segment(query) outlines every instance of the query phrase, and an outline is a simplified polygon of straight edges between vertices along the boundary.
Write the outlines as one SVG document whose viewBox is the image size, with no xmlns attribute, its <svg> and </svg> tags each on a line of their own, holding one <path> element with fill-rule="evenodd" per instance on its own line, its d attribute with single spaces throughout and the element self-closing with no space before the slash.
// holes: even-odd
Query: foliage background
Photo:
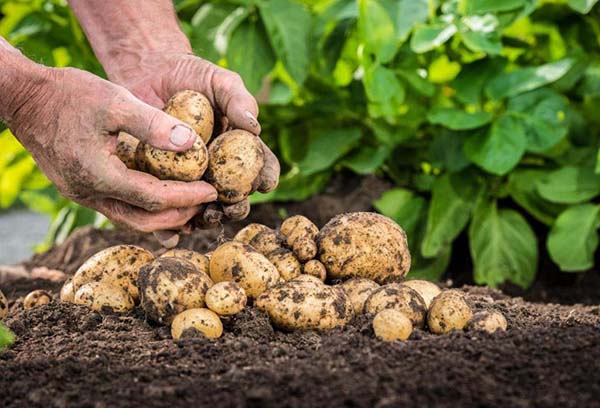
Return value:
<svg viewBox="0 0 600 408">
<path fill-rule="evenodd" d="M 434 279 L 441 277 L 452 255 L 452 242 L 466 229 L 477 283 L 495 285 L 508 281 L 526 288 L 535 278 L 540 251 L 547 249 L 553 261 L 566 273 L 592 269 L 598 244 L 600 179 L 598 116 L 595 112 L 600 95 L 600 11 L 595 0 L 241 0 L 213 1 L 181 0 L 175 2 L 184 28 L 197 54 L 239 72 L 260 101 L 263 136 L 278 154 L 283 165 L 281 185 L 274 193 L 253 197 L 253 202 L 303 200 L 321 190 L 336 171 L 373 174 L 392 179 L 396 186 L 374 203 L 378 210 L 399 222 L 407 231 L 414 260 L 413 275 Z M 58 67 L 70 65 L 104 75 L 65 0 L 0 0 L 0 34 L 35 60 Z M 105 225 L 107 220 L 60 197 L 7 129 L 0 134 L 0 207 L 23 204 L 54 218 L 45 246 L 64 239 L 75 226 L 90 223 Z M 534 233 L 530 223 L 545 226 L 541 234 Z"/>
</svg>

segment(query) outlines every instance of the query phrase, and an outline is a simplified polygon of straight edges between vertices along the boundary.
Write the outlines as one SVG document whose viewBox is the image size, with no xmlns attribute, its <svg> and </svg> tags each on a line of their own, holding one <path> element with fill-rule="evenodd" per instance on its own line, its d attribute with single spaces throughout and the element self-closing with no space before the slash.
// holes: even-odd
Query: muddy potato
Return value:
<svg viewBox="0 0 600 408">
<path fill-rule="evenodd" d="M 116 154 L 119 159 L 130 169 L 137 170 L 136 161 L 136 151 L 139 144 L 139 140 L 133 136 L 125 132 L 120 132 L 117 139 Z"/>
<path fill-rule="evenodd" d="M 305 263 L 303 267 L 303 273 L 309 275 L 315 276 L 316 277 L 323 282 L 325 282 L 327 276 L 325 266 L 319 261 L 314 259 Z"/>
<path fill-rule="evenodd" d="M 268 230 L 262 231 L 255 235 L 250 241 L 249 245 L 259 252 L 266 256 L 271 253 L 282 248 L 283 238 L 277 231 L 270 229 Z"/>
<path fill-rule="evenodd" d="M 324 330 L 346 325 L 354 316 L 352 305 L 343 290 L 325 285 L 320 282 L 302 281 L 297 278 L 281 284 L 265 292 L 257 298 L 255 305 L 261 310 L 266 312 L 275 326 L 287 330 L 305 330 L 309 329 Z"/>
<path fill-rule="evenodd" d="M 359 212 L 339 215 L 330 220 L 320 231 L 316 239 L 319 249 L 319 258 L 326 268 L 330 277 L 341 279 L 356 277 L 368 278 L 380 283 L 390 276 L 395 275 L 400 277 L 406 275 L 410 268 L 411 260 L 405 232 L 392 220 L 379 214 L 364 212 Z"/>
<path fill-rule="evenodd" d="M 184 249 L 171 249 L 162 254 L 161 257 L 172 257 L 181 258 L 187 260 L 193 264 L 198 270 L 203 272 L 207 274 L 209 273 L 209 261 L 208 257 L 198 252 L 192 250 Z"/>
<path fill-rule="evenodd" d="M 76 304 L 86 306 L 95 311 L 102 311 L 105 307 L 115 312 L 122 313 L 133 309 L 135 305 L 134 301 L 128 292 L 122 288 L 105 281 L 99 281 L 97 282 L 90 282 L 79 287 L 74 296 L 73 303 Z"/>
<path fill-rule="evenodd" d="M 103 250 L 97 253 L 87 260 L 76 272 L 72 281 L 74 293 L 83 285 L 90 282 L 104 281 L 108 281 L 124 289 L 130 294 L 134 301 L 139 301 L 139 292 L 137 286 L 138 271 L 143 266 L 153 261 L 154 257 L 152 253 L 140 247 L 132 245 L 117 245 Z"/>
<path fill-rule="evenodd" d="M 136 150 L 136 165 L 139 170 L 149 173 L 162 180 L 174 180 L 191 182 L 192 181 L 200 180 L 204 174 L 208 165 L 208 151 L 203 141 L 198 137 L 191 149 L 184 152 L 176 152 L 160 150 L 144 143 L 140 143 Z"/>
<path fill-rule="evenodd" d="M 209 162 L 205 177 L 207 181 L 215 187 L 219 194 L 218 198 L 222 203 L 233 204 L 241 201 L 250 195 L 258 186 L 260 172 L 264 165 L 264 155 L 261 142 L 258 137 L 246 131 L 237 129 L 227 132 L 219 136 L 211 142 L 208 150 Z"/>
<path fill-rule="evenodd" d="M 354 308 L 356 314 L 362 314 L 364 309 L 364 304 L 371 293 L 381 285 L 371 280 L 363 278 L 353 278 L 341 284 L 342 289 L 346 292 Z"/>
<path fill-rule="evenodd" d="M 210 275 L 214 282 L 233 281 L 239 283 L 246 293 L 249 298 L 255 298 L 267 289 L 277 284 L 280 280 L 279 272 L 274 265 L 270 263 L 266 257 L 248 245 L 232 241 L 222 245 L 215 250 L 210 261 Z"/>
<path fill-rule="evenodd" d="M 428 324 L 430 331 L 436 334 L 442 334 L 450 332 L 454 330 L 462 330 L 468 323 L 472 316 L 472 310 L 465 297 L 462 293 L 456 290 L 448 290 L 441 293 L 433 299 L 428 314 Z"/>
<path fill-rule="evenodd" d="M 262 224 L 256 223 L 252 223 L 238 231 L 238 233 L 234 236 L 233 241 L 242 242 L 240 243 L 249 244 L 252 239 L 260 232 L 270 230 L 270 228 Z"/>
<path fill-rule="evenodd" d="M 427 311 L 425 303 L 421 296 L 415 290 L 397 283 L 392 284 L 384 285 L 372 291 L 365 301 L 364 308 L 365 313 L 376 314 L 382 310 L 387 309 L 395 309 L 405 314 L 411 321 L 414 327 L 423 328 L 426 319 Z"/>
<path fill-rule="evenodd" d="M 281 278 L 286 281 L 290 280 L 299 276 L 302 272 L 302 266 L 298 260 L 292 252 L 284 248 L 280 248 L 268 254 L 267 258 L 277 269 L 279 273 Z"/>
<path fill-rule="evenodd" d="M 317 226 L 311 221 L 308 218 L 301 215 L 295 215 L 284 220 L 280 228 L 281 233 L 286 237 L 288 246 L 292 246 L 297 239 L 306 238 L 314 240 L 319 231 Z"/>
<path fill-rule="evenodd" d="M 24 309 L 29 309 L 47 304 L 51 302 L 52 298 L 51 294 L 43 290 L 34 290 L 27 295 L 24 299 L 23 304 Z"/>
<path fill-rule="evenodd" d="M 173 320 L 171 326 L 171 332 L 173 340 L 177 340 L 182 337 L 191 336 L 198 332 L 209 338 L 218 338 L 222 335 L 223 327 L 222 323 L 218 315 L 214 312 L 205 308 L 192 308 L 184 311 L 178 314 Z"/>
<path fill-rule="evenodd" d="M 196 133 L 206 145 L 212 137 L 214 126 L 214 111 L 207 97 L 199 92 L 191 90 L 186 90 L 177 93 L 169 99 L 164 109 L 164 112 L 174 117 L 191 126 Z"/>
<path fill-rule="evenodd" d="M 74 299 L 74 294 L 75 294 L 73 286 L 72 278 L 69 278 L 62 286 L 59 294 L 59 298 L 61 302 L 70 303 L 72 303 Z"/>
<path fill-rule="evenodd" d="M 292 279 L 291 281 L 309 282 L 312 283 L 319 284 L 323 285 L 325 283 L 315 276 L 310 275 L 306 274 L 302 274 Z"/>
<path fill-rule="evenodd" d="M 0 320 L 7 316 L 9 310 L 8 301 L 4 294 L 0 291 Z"/>
<path fill-rule="evenodd" d="M 441 289 L 434 283 L 429 281 L 423 280 L 418 280 L 408 280 L 401 282 L 402 285 L 407 286 L 413 289 L 419 293 L 425 302 L 427 308 L 429 308 L 432 301 L 437 295 L 441 293 Z"/>
<path fill-rule="evenodd" d="M 292 246 L 292 250 L 297 257 L 301 262 L 306 262 L 312 259 L 317 255 L 318 249 L 317 245 L 314 240 L 306 237 L 301 237 L 294 242 Z"/>
<path fill-rule="evenodd" d="M 214 284 L 209 276 L 204 272 L 197 269 L 191 262 L 181 258 L 169 257 L 160 257 L 151 263 L 141 268 L 139 272 L 138 282 L 141 298 L 141 306 L 145 311 L 148 319 L 158 323 L 169 324 L 176 315 L 188 309 L 205 307 L 205 297 L 207 290 Z"/>
<path fill-rule="evenodd" d="M 375 315 L 372 324 L 375 335 L 382 340 L 388 342 L 399 340 L 407 340 L 412 332 L 413 328 L 411 320 L 403 313 L 394 309 L 384 309 Z"/>
<path fill-rule="evenodd" d="M 238 284 L 234 282 L 219 282 L 207 290 L 205 301 L 208 308 L 221 316 L 228 316 L 236 314 L 240 312 L 245 308 L 247 301 L 247 297 L 242 287 Z"/>
<path fill-rule="evenodd" d="M 491 310 L 483 310 L 485 311 L 480 311 L 474 314 L 470 320 L 467 326 L 468 330 L 483 330 L 489 333 L 493 333 L 499 330 L 502 331 L 507 331 L 507 323 L 506 319 L 503 314 L 497 311 Z"/>
</svg>

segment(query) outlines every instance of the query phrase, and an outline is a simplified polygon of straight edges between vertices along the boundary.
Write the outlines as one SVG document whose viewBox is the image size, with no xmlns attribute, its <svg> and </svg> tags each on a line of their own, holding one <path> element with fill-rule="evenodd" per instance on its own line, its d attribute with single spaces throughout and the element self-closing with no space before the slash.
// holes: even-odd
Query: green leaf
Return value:
<svg viewBox="0 0 600 408">
<path fill-rule="evenodd" d="M 483 126 L 491 121 L 492 117 L 492 114 L 488 112 L 482 112 L 468 113 L 463 110 L 455 108 L 434 108 L 429 113 L 427 117 L 432 124 L 438 124 L 453 130 L 461 130 L 474 129 Z"/>
<path fill-rule="evenodd" d="M 563 206 L 544 200 L 537 191 L 537 184 L 547 173 L 546 171 L 534 169 L 518 169 L 510 173 L 507 188 L 509 193 L 513 200 L 539 221 L 547 225 L 551 225 L 564 208 Z"/>
<path fill-rule="evenodd" d="M 20 194 L 19 199 L 30 209 L 36 212 L 44 214 L 52 215 L 56 208 L 56 204 L 52 198 L 46 194 L 41 192 L 31 191 L 25 191 Z"/>
<path fill-rule="evenodd" d="M 527 2 L 524 0 L 461 0 L 460 5 L 464 14 L 481 14 L 491 12 L 496 12 L 509 11 L 523 6 Z"/>
<path fill-rule="evenodd" d="M 599 0 L 568 0 L 568 3 L 571 8 L 579 12 L 580 13 L 585 14 L 589 13 L 594 6 L 598 1 Z"/>
<path fill-rule="evenodd" d="M 396 52 L 397 48 L 396 34 L 392 20 L 386 9 L 382 6 L 378 0 L 359 0 L 359 17 L 358 22 L 360 34 L 365 46 L 365 52 L 372 54 L 382 63 L 386 63 L 392 60 Z"/>
<path fill-rule="evenodd" d="M 15 339 L 14 334 L 0 323 L 0 350 L 10 345 L 14 342 Z"/>
<path fill-rule="evenodd" d="M 297 170 L 293 170 L 281 178 L 279 185 L 274 191 L 266 194 L 255 193 L 251 195 L 250 200 L 252 205 L 267 202 L 303 201 L 311 197 L 321 191 L 327 184 L 331 176 L 331 171 L 326 171 L 308 176 L 301 175 Z"/>
<path fill-rule="evenodd" d="M 401 188 L 396 188 L 385 192 L 373 203 L 375 209 L 382 214 L 392 219 L 403 228 L 407 235 L 409 242 L 412 241 L 420 218 L 421 211 L 426 208 L 426 203 L 424 199 L 413 192 L 409 190 Z"/>
<path fill-rule="evenodd" d="M 434 25 L 419 25 L 415 30 L 411 39 L 411 48 L 416 53 L 424 53 L 432 50 L 442 45 L 452 37 L 457 31 L 457 27 L 453 24 L 436 24 Z"/>
<path fill-rule="evenodd" d="M 343 166 L 347 167 L 358 174 L 364 175 L 373 174 L 378 169 L 379 169 L 391 153 L 389 148 L 383 144 L 378 147 L 367 146 L 361 147 L 358 151 L 344 159 L 341 163 Z"/>
<path fill-rule="evenodd" d="M 402 42 L 406 40 L 413 29 L 417 24 L 426 22 L 429 14 L 429 0 L 397 0 L 397 9 L 395 18 L 395 22 L 397 37 Z"/>
<path fill-rule="evenodd" d="M 463 146 L 465 138 L 463 134 L 458 132 L 443 131 L 441 132 L 436 132 L 431 143 L 429 151 L 430 158 L 433 166 L 438 167 L 452 173 L 462 171 L 470 165 L 470 160 L 464 155 Z"/>
<path fill-rule="evenodd" d="M 289 0 L 260 0 L 258 4 L 263 21 L 269 34 L 272 47 L 296 83 L 302 84 L 308 75 L 310 60 L 310 32 L 312 25 L 312 19 L 308 10 L 302 5 L 297 2 Z"/>
<path fill-rule="evenodd" d="M 341 129 L 320 129 L 311 134 L 308 141 L 308 146 L 306 155 L 299 164 L 300 173 L 305 176 L 308 176 L 329 168 L 339 159 L 351 150 L 357 144 L 361 137 L 361 131 L 357 128 L 343 128 Z"/>
<path fill-rule="evenodd" d="M 216 39 L 219 28 L 235 11 L 236 7 L 232 5 L 216 4 L 205 4 L 200 7 L 191 20 L 191 25 L 190 42 L 195 53 L 213 62 L 217 62 L 222 54 L 216 47 Z"/>
<path fill-rule="evenodd" d="M 403 70 L 401 69 L 397 71 L 399 76 L 403 78 L 408 85 L 417 92 L 422 95 L 428 97 L 432 97 L 434 94 L 436 89 L 434 85 L 429 82 L 426 78 L 420 76 L 416 71 L 408 70 Z"/>
<path fill-rule="evenodd" d="M 423 258 L 419 251 L 414 252 L 411 261 L 411 268 L 407 276 L 408 279 L 422 279 L 436 282 L 439 281 L 450 263 L 452 251 L 452 247 L 448 246 L 442 250 L 438 256 L 434 258 Z"/>
<path fill-rule="evenodd" d="M 512 72 L 503 74 L 490 81 L 485 90 L 488 97 L 498 100 L 507 97 L 511 97 L 547 85 L 556 81 L 562 77 L 569 71 L 576 61 L 570 57 L 536 67 L 529 67 L 516 70 Z"/>
<path fill-rule="evenodd" d="M 496 287 L 507 280 L 523 288 L 527 288 L 532 282 L 535 276 L 538 261 L 537 242 L 535 235 L 525 219 L 517 211 L 505 209 L 498 210 L 496 202 L 481 201 L 474 214 L 469 231 L 470 249 L 474 265 L 474 277 L 476 283 Z"/>
<path fill-rule="evenodd" d="M 498 175 L 502 175 L 507 173 L 517 165 L 525 151 L 527 140 L 524 127 L 521 120 L 509 115 L 503 115 L 494 122 L 490 128 L 485 134 L 477 133 L 468 138 L 465 144 L 465 153 L 472 161 L 490 173 Z"/>
<path fill-rule="evenodd" d="M 466 104 L 476 105 L 480 103 L 484 87 L 489 80 L 502 72 L 505 65 L 505 60 L 498 58 L 486 59 L 474 62 L 463 66 L 461 71 L 452 84 L 456 92 L 457 99 Z"/>
<path fill-rule="evenodd" d="M 445 174 L 435 180 L 432 191 L 432 197 L 428 212 L 426 233 L 421 246 L 421 252 L 423 256 L 429 258 L 437 256 L 450 245 L 467 224 L 470 218 L 472 209 L 481 189 L 477 181 L 467 173 Z"/>
<path fill-rule="evenodd" d="M 600 219 L 598 216 L 600 212 L 600 206 L 588 203 L 570 207 L 560 214 L 553 226 L 548 237 L 547 246 L 550 256 L 554 262 L 558 264 L 563 271 L 574 272 L 589 270 L 594 266 L 594 255 L 598 246 L 599 240 L 597 231 L 600 226 Z"/>
<path fill-rule="evenodd" d="M 539 194 L 544 198 L 552 202 L 562 204 L 578 204 L 596 197 L 600 192 L 600 175 L 594 173 L 594 169 L 585 167 L 566 166 L 549 174 L 537 183 L 537 187 Z"/>
<path fill-rule="evenodd" d="M 499 55 L 502 51 L 502 44 L 500 40 L 500 36 L 497 30 L 499 23 L 497 17 L 492 14 L 486 14 L 482 16 L 477 15 L 471 16 L 466 16 L 461 19 L 459 26 L 462 40 L 469 49 L 475 52 L 483 52 L 492 55 Z"/>
<path fill-rule="evenodd" d="M 35 161 L 29 156 L 25 156 L 25 157 L 6 168 L 0 174 L 0 208 L 8 208 L 16 201 L 22 189 L 22 185 L 35 168 Z"/>
<path fill-rule="evenodd" d="M 405 90 L 404 86 L 397 77 L 393 71 L 380 65 L 374 65 L 366 70 L 363 82 L 367 96 L 370 102 L 380 110 L 382 116 L 388 119 L 398 116 L 400 107 L 404 101 L 405 97 Z"/>
</svg>

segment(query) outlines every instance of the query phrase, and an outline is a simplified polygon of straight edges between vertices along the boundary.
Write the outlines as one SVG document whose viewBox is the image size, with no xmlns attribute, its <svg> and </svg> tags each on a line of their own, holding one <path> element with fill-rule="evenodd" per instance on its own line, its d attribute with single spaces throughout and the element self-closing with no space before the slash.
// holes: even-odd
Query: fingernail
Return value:
<svg viewBox="0 0 600 408">
<path fill-rule="evenodd" d="M 250 112 L 249 111 L 245 111 L 245 116 L 249 118 L 250 121 L 250 125 L 253 127 L 258 127 L 258 121 L 256 117 Z"/>
<path fill-rule="evenodd" d="M 211 193 L 207 196 L 207 199 L 210 201 L 216 201 L 218 197 L 218 193 L 215 191 Z"/>
<path fill-rule="evenodd" d="M 177 125 L 172 128 L 170 139 L 171 143 L 176 146 L 185 146 L 194 135 L 193 130 L 183 125 Z"/>
</svg>

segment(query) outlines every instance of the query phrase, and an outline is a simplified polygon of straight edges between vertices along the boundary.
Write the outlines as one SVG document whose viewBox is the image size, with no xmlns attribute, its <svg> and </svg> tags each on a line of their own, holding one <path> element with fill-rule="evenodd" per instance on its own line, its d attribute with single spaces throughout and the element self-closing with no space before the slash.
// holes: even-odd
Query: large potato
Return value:
<svg viewBox="0 0 600 408">
<path fill-rule="evenodd" d="M 208 338 L 219 338 L 222 334 L 223 330 L 223 326 L 217 314 L 208 309 L 202 308 L 194 308 L 182 312 L 175 317 L 171 326 L 171 332 L 173 340 L 177 340 L 195 332 L 199 332 Z"/>
<path fill-rule="evenodd" d="M 423 280 L 406 280 L 401 283 L 402 285 L 407 286 L 413 289 L 419 293 L 425 302 L 427 308 L 429 308 L 432 301 L 437 295 L 441 293 L 441 289 L 434 283 L 429 281 Z"/>
<path fill-rule="evenodd" d="M 260 232 L 270 230 L 270 228 L 262 224 L 256 223 L 252 223 L 238 231 L 238 233 L 234 236 L 233 241 L 242 242 L 240 243 L 249 244 L 252 239 Z"/>
<path fill-rule="evenodd" d="M 217 248 L 213 253 L 210 260 L 210 274 L 215 283 L 226 281 L 231 281 L 239 283 L 246 293 L 248 297 L 255 298 L 267 289 L 277 284 L 280 280 L 280 276 L 278 271 L 274 265 L 270 263 L 266 257 L 248 245 L 238 242 L 231 241 L 224 244 Z"/>
<path fill-rule="evenodd" d="M 191 126 L 192 128 L 205 144 L 208 143 L 212 136 L 214 125 L 214 113 L 211 105 L 206 96 L 199 92 L 190 90 L 185 90 L 178 93 L 171 97 L 164 108 L 164 112 L 174 117 Z"/>
<path fill-rule="evenodd" d="M 136 165 L 139 170 L 149 173 L 162 180 L 196 181 L 201 179 L 205 172 L 208 165 L 208 151 L 203 141 L 199 137 L 190 149 L 184 152 L 176 152 L 160 150 L 144 143 L 139 144 L 136 151 Z"/>
<path fill-rule="evenodd" d="M 24 309 L 29 309 L 47 304 L 51 302 L 52 298 L 51 294 L 43 290 L 34 290 L 27 295 L 24 299 L 23 304 Z"/>
<path fill-rule="evenodd" d="M 267 291 L 257 298 L 256 306 L 267 313 L 275 326 L 287 330 L 305 330 L 309 329 L 324 330 L 346 325 L 354 316 L 352 305 L 345 293 L 341 289 L 325 285 L 320 282 L 303 281 L 295 279 L 279 285 Z"/>
<path fill-rule="evenodd" d="M 375 314 L 385 309 L 395 309 L 405 314 L 411 321 L 414 327 L 422 328 L 426 319 L 427 309 L 424 301 L 420 295 L 414 290 L 408 287 L 393 282 L 392 284 L 384 285 L 372 291 L 365 301 L 364 310 L 367 313 Z"/>
<path fill-rule="evenodd" d="M 281 278 L 286 281 L 290 280 L 299 276 L 302 272 L 302 266 L 292 252 L 284 248 L 280 248 L 272 252 L 267 255 L 267 259 L 276 267 L 279 273 Z"/>
<path fill-rule="evenodd" d="M 125 132 L 120 132 L 117 139 L 116 154 L 119 159 L 130 169 L 137 170 L 136 159 L 136 151 L 139 144 L 139 140 L 133 136 Z"/>
<path fill-rule="evenodd" d="M 354 308 L 356 314 L 362 314 L 364 309 L 364 305 L 367 299 L 375 289 L 379 288 L 379 284 L 371 280 L 363 278 L 352 278 L 340 285 L 348 296 Z"/>
<path fill-rule="evenodd" d="M 247 301 L 247 297 L 242 287 L 238 284 L 234 282 L 220 282 L 215 284 L 207 291 L 205 300 L 208 308 L 221 316 L 230 316 L 239 313 L 245 308 Z"/>
<path fill-rule="evenodd" d="M 330 220 L 321 230 L 316 238 L 319 249 L 319 258 L 326 267 L 330 277 L 337 278 L 363 277 L 381 283 L 390 276 L 403 276 L 407 274 L 410 268 L 411 260 L 405 232 L 391 219 L 378 214 L 365 212 L 358 212 L 339 215 Z"/>
<path fill-rule="evenodd" d="M 72 279 L 73 291 L 75 293 L 83 285 L 90 282 L 107 281 L 124 289 L 130 294 L 134 301 L 139 300 L 139 292 L 137 286 L 138 271 L 143 266 L 153 261 L 154 257 L 152 253 L 140 247 L 132 245 L 118 245 L 103 250 L 97 253 L 87 260 L 76 272 Z"/>
<path fill-rule="evenodd" d="M 233 204 L 241 201 L 250 195 L 258 186 L 260 173 L 264 165 L 264 155 L 261 142 L 258 137 L 246 131 L 240 129 L 227 132 L 219 136 L 210 143 L 209 150 L 209 164 L 204 178 L 217 189 L 220 202 L 228 204 Z"/>
<path fill-rule="evenodd" d="M 0 291 L 0 320 L 7 316 L 9 308 L 8 301 L 4 294 Z"/>
<path fill-rule="evenodd" d="M 208 257 L 198 252 L 192 250 L 184 249 L 171 249 L 162 254 L 161 257 L 175 257 L 184 259 L 190 261 L 198 270 L 203 272 L 207 274 L 209 273 L 209 261 Z"/>
<path fill-rule="evenodd" d="M 468 330 L 481 330 L 486 331 L 489 333 L 494 333 L 499 330 L 500 331 L 507 331 L 507 323 L 506 319 L 503 314 L 497 311 L 491 310 L 484 310 L 478 312 L 473 315 L 469 322 L 467 326 Z"/>
<path fill-rule="evenodd" d="M 434 298 L 428 312 L 428 324 L 430 331 L 436 334 L 444 334 L 456 330 L 462 330 L 468 323 L 473 315 L 471 307 L 463 294 L 456 290 L 449 290 L 444 291 Z"/>
<path fill-rule="evenodd" d="M 145 311 L 148 319 L 163 324 L 169 324 L 176 315 L 188 309 L 205 307 L 205 294 L 213 283 L 207 274 L 199 270 L 190 262 L 184 259 L 172 257 L 160 257 L 140 269 L 138 281 L 141 298 L 141 305 Z"/>
<path fill-rule="evenodd" d="M 73 303 L 76 304 L 86 306 L 96 311 L 101 311 L 105 308 L 110 309 L 115 312 L 122 313 L 133 309 L 135 305 L 134 301 L 127 291 L 106 281 L 100 281 L 96 282 L 90 282 L 79 287 L 74 296 Z"/>
</svg>

